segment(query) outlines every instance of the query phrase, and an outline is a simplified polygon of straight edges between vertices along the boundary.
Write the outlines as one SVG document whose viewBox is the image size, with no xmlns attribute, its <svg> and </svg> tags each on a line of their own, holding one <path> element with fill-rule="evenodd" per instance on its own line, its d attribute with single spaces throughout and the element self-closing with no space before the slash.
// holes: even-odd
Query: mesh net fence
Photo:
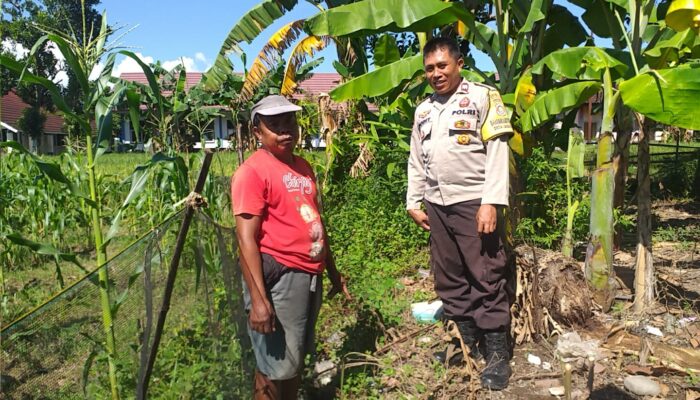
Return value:
<svg viewBox="0 0 700 400">
<path fill-rule="evenodd" d="M 246 320 L 243 310 L 240 272 L 235 263 L 236 242 L 233 230 L 218 225 L 203 212 L 196 212 L 186 239 L 168 313 L 149 385 L 148 398 L 250 398 L 254 360 L 245 328 Z M 7 326 L 0 333 L 0 399 L 34 399 L 107 398 L 111 397 L 108 360 L 98 277 L 100 270 L 95 270 L 30 313 Z M 108 275 L 115 347 L 115 364 L 119 393 L 122 398 L 135 398 L 140 378 L 144 372 L 164 294 L 165 284 L 178 230 L 184 214 L 180 212 L 138 240 L 103 266 Z"/>
</svg>

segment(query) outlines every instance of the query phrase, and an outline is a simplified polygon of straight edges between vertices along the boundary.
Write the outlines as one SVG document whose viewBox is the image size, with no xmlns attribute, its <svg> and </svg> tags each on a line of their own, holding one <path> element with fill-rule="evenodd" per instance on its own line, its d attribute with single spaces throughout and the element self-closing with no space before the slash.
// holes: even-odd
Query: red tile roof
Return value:
<svg viewBox="0 0 700 400">
<path fill-rule="evenodd" d="M 120 76 L 121 79 L 134 82 L 143 84 L 148 86 L 148 81 L 145 74 L 142 72 L 131 72 L 127 73 L 122 73 Z M 186 90 L 188 90 L 195 86 L 198 82 L 202 79 L 203 73 L 199 72 L 187 72 L 185 86 Z"/>
<path fill-rule="evenodd" d="M 298 93 L 293 96 L 296 100 L 305 96 L 316 96 L 323 93 L 327 94 L 339 84 L 341 79 L 340 75 L 336 73 L 314 73 L 306 80 L 300 82 L 297 88 Z"/>
<path fill-rule="evenodd" d="M 297 89 L 297 94 L 293 95 L 293 99 L 301 99 L 307 96 L 316 96 L 322 93 L 327 93 L 339 84 L 341 77 L 338 73 L 313 73 L 308 79 L 301 82 Z M 141 72 L 125 73 L 119 75 L 121 79 L 144 84 L 148 84 L 145 74 Z M 189 89 L 194 86 L 202 79 L 203 73 L 199 72 L 188 72 L 186 78 L 186 88 Z"/>
<path fill-rule="evenodd" d="M 0 99 L 1 107 L 1 112 L 0 117 L 3 122 L 18 130 L 19 130 L 18 123 L 24 109 L 30 107 L 17 94 L 11 91 Z M 48 134 L 63 134 L 63 119 L 61 115 L 50 113 L 47 117 L 44 127 L 44 132 Z"/>
</svg>

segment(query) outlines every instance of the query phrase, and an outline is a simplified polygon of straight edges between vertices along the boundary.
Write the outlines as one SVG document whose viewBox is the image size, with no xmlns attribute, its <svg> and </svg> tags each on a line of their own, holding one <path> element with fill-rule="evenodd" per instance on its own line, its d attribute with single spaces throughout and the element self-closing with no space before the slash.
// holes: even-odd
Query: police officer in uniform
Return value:
<svg viewBox="0 0 700 400">
<path fill-rule="evenodd" d="M 417 224 L 430 232 L 431 261 L 435 277 L 435 289 L 443 303 L 445 318 L 456 322 L 463 340 L 470 347 L 470 357 L 486 361 L 481 378 L 482 386 L 494 390 L 506 388 L 511 372 L 509 364 L 510 294 L 507 285 L 507 261 L 497 209 L 508 206 L 509 182 L 509 150 L 507 141 L 512 132 L 508 113 L 497 90 L 489 86 L 464 80 L 460 74 L 463 60 L 457 43 L 451 39 L 438 37 L 431 40 L 424 46 L 423 54 L 425 75 L 434 93 L 417 107 L 412 132 L 408 171 L 407 212 Z"/>
</svg>

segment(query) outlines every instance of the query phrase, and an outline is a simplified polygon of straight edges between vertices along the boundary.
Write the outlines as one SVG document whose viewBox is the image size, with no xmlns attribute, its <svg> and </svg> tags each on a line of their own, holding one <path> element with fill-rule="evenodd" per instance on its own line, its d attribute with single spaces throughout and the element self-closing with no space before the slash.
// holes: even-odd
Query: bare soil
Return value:
<svg viewBox="0 0 700 400">
<path fill-rule="evenodd" d="M 380 398 L 457 399 L 550 399 L 563 398 L 551 394 L 550 390 L 564 385 L 563 363 L 555 350 L 561 333 L 576 331 L 583 339 L 597 340 L 597 354 L 594 364 L 587 359 L 572 360 L 571 399 L 637 399 L 646 398 L 692 400 L 700 399 L 700 238 L 691 236 L 700 229 L 700 203 L 691 201 L 677 202 L 664 201 L 653 204 L 654 231 L 665 231 L 667 236 L 655 236 L 653 255 L 658 277 L 657 304 L 643 316 L 631 313 L 635 246 L 634 235 L 627 235 L 623 248 L 616 252 L 614 265 L 620 286 L 613 309 L 607 313 L 595 311 L 593 317 L 573 327 L 562 322 L 548 338 L 533 334 L 533 339 L 514 347 L 512 365 L 513 373 L 509 387 L 499 392 L 480 389 L 478 382 L 478 365 L 471 371 L 468 365 L 449 366 L 436 362 L 433 353 L 447 347 L 450 337 L 441 323 L 421 324 L 415 322 L 407 309 L 404 320 L 408 321 L 400 330 L 392 328 L 385 332 L 386 344 L 380 345 L 372 355 L 357 355 L 346 358 L 345 365 L 372 369 L 380 379 Z M 626 390 L 622 381 L 629 375 L 646 375 L 661 386 L 661 394 L 656 397 L 640 397 Z M 402 282 L 407 292 L 432 291 L 431 277 L 405 277 Z M 540 357 L 540 366 L 529 362 L 528 354 Z M 661 240 L 680 232 L 674 240 Z"/>
</svg>

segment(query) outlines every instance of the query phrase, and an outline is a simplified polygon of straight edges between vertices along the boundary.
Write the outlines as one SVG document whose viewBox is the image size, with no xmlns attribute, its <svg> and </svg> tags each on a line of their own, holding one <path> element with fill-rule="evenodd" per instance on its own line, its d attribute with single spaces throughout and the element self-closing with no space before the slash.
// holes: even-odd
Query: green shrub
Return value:
<svg viewBox="0 0 700 400">
<path fill-rule="evenodd" d="M 566 226 L 567 211 L 566 174 L 562 162 L 556 159 L 546 157 L 541 148 L 535 148 L 531 156 L 521 161 L 522 179 L 524 183 L 524 191 L 518 194 L 521 206 L 519 211 L 521 218 L 515 230 L 515 238 L 539 246 L 547 248 L 556 248 L 560 245 Z M 590 184 L 586 179 L 573 179 L 572 184 L 572 199 L 578 199 L 580 203 L 574 219 L 573 230 L 574 241 L 584 240 L 587 236 L 588 232 L 590 208 L 590 198 L 588 192 Z"/>
</svg>

